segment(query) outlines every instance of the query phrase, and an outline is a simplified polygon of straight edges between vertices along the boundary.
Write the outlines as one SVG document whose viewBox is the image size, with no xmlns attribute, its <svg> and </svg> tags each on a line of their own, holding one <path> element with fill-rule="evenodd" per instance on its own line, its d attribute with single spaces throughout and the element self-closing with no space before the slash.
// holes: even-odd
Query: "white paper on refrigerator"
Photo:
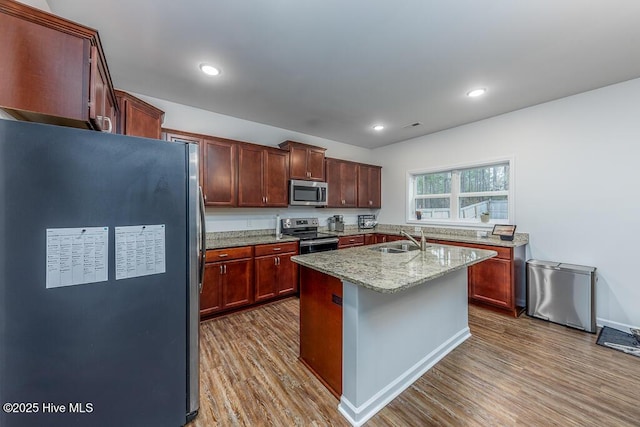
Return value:
<svg viewBox="0 0 640 427">
<path fill-rule="evenodd" d="M 115 252 L 116 280 L 131 278 L 155 274 L 166 273 L 165 250 L 165 224 L 159 225 L 144 225 L 115 227 Z"/>
<path fill-rule="evenodd" d="M 60 228 L 46 229 L 46 288 L 54 288 L 100 282 L 108 280 L 108 227 L 83 227 L 79 228 Z"/>
</svg>

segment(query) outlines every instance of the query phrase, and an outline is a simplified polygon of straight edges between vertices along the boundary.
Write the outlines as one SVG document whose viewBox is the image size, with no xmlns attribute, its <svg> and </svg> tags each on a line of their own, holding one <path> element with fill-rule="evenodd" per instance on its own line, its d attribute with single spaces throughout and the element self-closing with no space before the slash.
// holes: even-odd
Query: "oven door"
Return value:
<svg viewBox="0 0 640 427">
<path fill-rule="evenodd" d="M 320 252 L 324 251 L 337 250 L 338 246 L 338 238 L 327 238 L 325 239 L 305 240 L 300 242 L 300 254 L 306 254 Z"/>
</svg>

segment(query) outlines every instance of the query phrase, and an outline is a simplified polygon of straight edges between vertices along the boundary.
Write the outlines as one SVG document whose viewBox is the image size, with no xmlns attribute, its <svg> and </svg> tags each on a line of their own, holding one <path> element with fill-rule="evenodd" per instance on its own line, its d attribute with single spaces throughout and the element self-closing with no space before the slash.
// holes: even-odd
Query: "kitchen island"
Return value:
<svg viewBox="0 0 640 427">
<path fill-rule="evenodd" d="M 448 353 L 469 337 L 467 298 L 467 267 L 498 255 L 495 251 L 432 244 L 423 252 L 416 249 L 408 240 L 298 256 L 291 258 L 300 265 L 300 359 L 340 400 L 338 410 L 354 425 L 361 425 L 410 385 Z"/>
</svg>

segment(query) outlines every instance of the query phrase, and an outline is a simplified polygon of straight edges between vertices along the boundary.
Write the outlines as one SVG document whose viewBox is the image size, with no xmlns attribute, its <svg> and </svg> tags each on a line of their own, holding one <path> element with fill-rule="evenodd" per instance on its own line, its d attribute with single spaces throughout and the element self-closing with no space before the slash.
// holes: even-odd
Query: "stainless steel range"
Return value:
<svg viewBox="0 0 640 427">
<path fill-rule="evenodd" d="M 334 235 L 317 231 L 319 223 L 317 218 L 286 218 L 281 220 L 282 224 L 282 232 L 284 235 L 296 237 L 300 239 L 300 254 L 305 254 L 338 249 L 338 238 Z"/>
</svg>

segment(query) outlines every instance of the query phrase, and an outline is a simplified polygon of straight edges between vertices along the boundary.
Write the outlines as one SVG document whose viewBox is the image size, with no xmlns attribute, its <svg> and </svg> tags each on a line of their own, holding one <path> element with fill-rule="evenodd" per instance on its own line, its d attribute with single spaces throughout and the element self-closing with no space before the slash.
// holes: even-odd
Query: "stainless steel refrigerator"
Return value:
<svg viewBox="0 0 640 427">
<path fill-rule="evenodd" d="M 203 257 L 204 231 L 203 210 L 199 199 L 197 146 L 16 121 L 0 120 L 0 405 L 0 426 L 182 426 L 196 416 L 199 406 L 198 311 Z"/>
</svg>

